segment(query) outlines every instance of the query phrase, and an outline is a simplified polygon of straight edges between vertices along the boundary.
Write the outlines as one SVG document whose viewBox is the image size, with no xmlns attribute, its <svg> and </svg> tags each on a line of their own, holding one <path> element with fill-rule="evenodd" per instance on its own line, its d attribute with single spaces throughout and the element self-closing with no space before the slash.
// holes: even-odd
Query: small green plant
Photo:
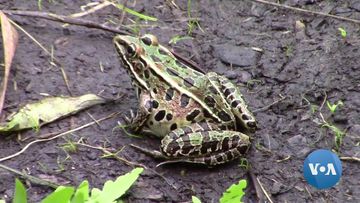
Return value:
<svg viewBox="0 0 360 203">
<path fill-rule="evenodd" d="M 340 34 L 342 38 L 346 38 L 347 36 L 347 31 L 343 28 L 339 27 L 338 29 L 340 32 Z"/>
<path fill-rule="evenodd" d="M 344 105 L 342 101 L 340 100 L 335 104 L 336 103 L 332 104 L 328 101 L 326 102 L 328 109 L 332 112 L 330 113 L 335 113 L 336 109 L 340 106 L 343 106 Z"/>
<path fill-rule="evenodd" d="M 241 157 L 239 166 L 244 169 L 247 170 L 251 167 L 250 166 L 248 160 L 246 158 L 242 158 Z"/>
<path fill-rule="evenodd" d="M 191 0 L 188 0 L 187 3 L 187 11 L 189 20 L 188 23 L 188 35 L 190 35 L 192 33 L 196 26 L 203 32 L 204 32 L 202 28 L 201 28 L 198 20 L 191 17 Z"/>
<path fill-rule="evenodd" d="M 325 127 L 331 130 L 335 135 L 335 143 L 336 151 L 339 151 L 340 145 L 341 147 L 342 140 L 345 135 L 345 132 L 341 130 L 337 127 L 336 126 L 331 124 L 327 122 L 326 122 L 320 127 Z"/>
<path fill-rule="evenodd" d="M 245 193 L 244 190 L 245 189 L 247 185 L 247 181 L 243 179 L 241 180 L 240 180 L 238 184 L 234 184 L 232 185 L 225 191 L 220 199 L 220 203 L 237 203 L 242 202 L 241 200 Z"/>
<path fill-rule="evenodd" d="M 195 196 L 192 196 L 192 203 L 201 203 L 201 200 Z"/>
<path fill-rule="evenodd" d="M 172 37 L 169 42 L 169 44 L 175 44 L 180 41 L 183 40 L 192 39 L 192 37 L 185 35 L 187 36 L 183 36 L 177 35 L 173 37 Z"/>
<path fill-rule="evenodd" d="M 118 199 L 125 194 L 125 193 L 134 183 L 142 172 L 144 168 L 135 168 L 130 172 L 117 178 L 115 181 L 107 181 L 104 185 L 102 190 L 95 188 L 91 189 L 91 194 L 89 194 L 89 185 L 87 180 L 83 181 L 75 191 L 75 187 L 65 186 L 60 186 L 52 193 L 41 201 L 41 203 L 105 203 L 114 202 Z M 13 203 L 27 203 L 27 197 L 26 190 L 23 184 L 16 178 L 15 187 L 15 193 L 13 199 Z"/>
</svg>

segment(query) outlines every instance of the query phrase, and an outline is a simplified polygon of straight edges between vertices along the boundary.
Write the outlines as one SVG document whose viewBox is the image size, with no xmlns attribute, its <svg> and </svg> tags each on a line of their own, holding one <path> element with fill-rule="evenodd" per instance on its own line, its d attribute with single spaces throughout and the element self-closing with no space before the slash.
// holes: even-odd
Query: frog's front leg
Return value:
<svg viewBox="0 0 360 203">
<path fill-rule="evenodd" d="M 224 163 L 240 157 L 248 151 L 250 144 L 249 137 L 241 132 L 225 130 L 220 130 L 206 122 L 201 123 L 196 123 L 189 126 L 180 128 L 173 131 L 163 138 L 161 142 L 162 143 L 161 148 L 162 153 L 166 155 L 171 160 L 178 162 L 182 162 L 199 163 L 209 165 L 215 165 Z"/>
<path fill-rule="evenodd" d="M 141 92 L 141 94 L 139 96 L 139 102 L 138 109 L 135 115 L 131 112 L 130 118 L 125 117 L 126 123 L 127 124 L 126 127 L 132 131 L 136 133 L 142 132 L 146 122 L 152 111 L 152 100 L 150 94 L 146 92 Z"/>
</svg>

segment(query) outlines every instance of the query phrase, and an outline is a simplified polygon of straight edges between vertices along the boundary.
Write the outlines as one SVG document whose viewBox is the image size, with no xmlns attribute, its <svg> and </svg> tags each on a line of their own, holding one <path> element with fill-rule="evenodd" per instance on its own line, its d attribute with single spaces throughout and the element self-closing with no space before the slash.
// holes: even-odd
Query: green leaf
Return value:
<svg viewBox="0 0 360 203">
<path fill-rule="evenodd" d="M 347 34 L 346 30 L 343 28 L 339 27 L 338 30 L 339 30 L 342 37 L 345 38 L 346 38 Z"/>
<path fill-rule="evenodd" d="M 192 196 L 192 203 L 201 203 L 201 200 L 195 196 Z"/>
<path fill-rule="evenodd" d="M 97 104 L 104 103 L 106 100 L 94 94 L 87 94 L 82 96 L 74 97 L 48 97 L 34 103 L 26 104 L 24 107 L 20 108 L 18 112 L 12 115 L 7 118 L 8 122 L 0 124 L 0 132 L 4 132 L 21 130 L 30 128 L 39 129 L 40 125 L 52 122 L 60 118 L 73 114 L 77 113 L 79 111 Z"/>
<path fill-rule="evenodd" d="M 73 194 L 74 194 L 74 188 L 72 187 L 59 186 L 56 190 L 40 202 L 43 203 L 69 203 Z"/>
<path fill-rule="evenodd" d="M 5 200 L 0 200 L 0 203 L 6 203 Z"/>
<path fill-rule="evenodd" d="M 338 106 L 343 106 L 344 105 L 342 101 L 340 100 L 335 104 L 331 104 L 328 100 L 326 103 L 329 110 L 333 113 L 335 113 L 336 110 Z"/>
<path fill-rule="evenodd" d="M 20 180 L 16 179 L 15 182 L 15 188 L 14 197 L 12 203 L 27 203 L 27 198 L 26 189 Z"/>
<path fill-rule="evenodd" d="M 89 199 L 89 184 L 87 180 L 86 180 L 82 182 L 77 189 L 73 198 L 72 197 L 71 203 L 83 203 Z"/>
<path fill-rule="evenodd" d="M 95 187 L 92 191 L 91 196 L 88 202 L 95 203 L 104 203 L 113 202 L 117 199 L 121 197 L 133 184 L 137 179 L 142 172 L 143 172 L 143 168 L 135 168 L 130 172 L 117 178 L 115 181 L 107 181 L 104 185 L 102 191 L 96 188 Z"/>
<path fill-rule="evenodd" d="M 220 199 L 220 203 L 237 203 L 241 202 L 241 199 L 245 193 L 243 190 L 246 188 L 247 184 L 246 180 L 242 179 L 244 180 L 240 180 L 238 184 L 234 184 L 232 185 L 225 191 Z"/>
<path fill-rule="evenodd" d="M 117 8 L 126 12 L 130 14 L 138 17 L 145 20 L 153 21 L 157 21 L 157 18 L 145 15 L 140 13 L 136 11 L 126 7 L 124 5 L 117 3 L 115 4 L 114 4 Z"/>
<path fill-rule="evenodd" d="M 169 40 L 169 44 L 175 44 L 180 41 L 182 40 L 193 39 L 192 37 L 185 35 L 187 36 L 183 36 L 177 35 L 173 37 L 172 37 L 170 41 Z"/>
</svg>

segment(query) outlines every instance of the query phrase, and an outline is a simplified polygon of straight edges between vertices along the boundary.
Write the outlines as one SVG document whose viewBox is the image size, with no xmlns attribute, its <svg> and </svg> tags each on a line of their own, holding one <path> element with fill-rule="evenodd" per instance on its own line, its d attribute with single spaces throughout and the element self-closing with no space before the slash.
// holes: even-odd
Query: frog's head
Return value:
<svg viewBox="0 0 360 203">
<path fill-rule="evenodd" d="M 150 34 L 146 34 L 140 38 L 131 36 L 123 35 L 118 35 L 114 37 L 113 42 L 120 59 L 125 69 L 127 69 L 128 73 L 135 83 L 147 89 L 147 86 L 145 80 L 146 80 L 144 72 L 148 67 L 151 62 L 147 56 L 151 54 L 153 47 L 158 47 L 158 42 L 156 37 Z"/>
</svg>

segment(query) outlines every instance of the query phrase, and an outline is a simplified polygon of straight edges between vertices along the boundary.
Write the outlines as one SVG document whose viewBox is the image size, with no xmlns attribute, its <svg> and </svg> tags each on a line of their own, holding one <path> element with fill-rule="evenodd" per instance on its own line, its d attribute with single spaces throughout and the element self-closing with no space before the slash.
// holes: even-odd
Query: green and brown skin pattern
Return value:
<svg viewBox="0 0 360 203">
<path fill-rule="evenodd" d="M 249 136 L 244 132 L 254 132 L 256 128 L 256 122 L 254 117 L 247 107 L 237 86 L 225 77 L 213 72 L 204 74 L 181 62 L 166 48 L 159 44 L 155 36 L 147 34 L 141 37 L 136 37 L 121 35 L 116 36 L 113 41 L 121 62 L 131 78 L 139 99 L 139 107 L 136 115 L 130 119 L 129 128 L 138 133 L 149 133 L 161 138 L 161 152 L 170 160 L 174 160 L 211 165 L 221 164 L 235 159 L 245 154 L 250 146 Z"/>
</svg>

